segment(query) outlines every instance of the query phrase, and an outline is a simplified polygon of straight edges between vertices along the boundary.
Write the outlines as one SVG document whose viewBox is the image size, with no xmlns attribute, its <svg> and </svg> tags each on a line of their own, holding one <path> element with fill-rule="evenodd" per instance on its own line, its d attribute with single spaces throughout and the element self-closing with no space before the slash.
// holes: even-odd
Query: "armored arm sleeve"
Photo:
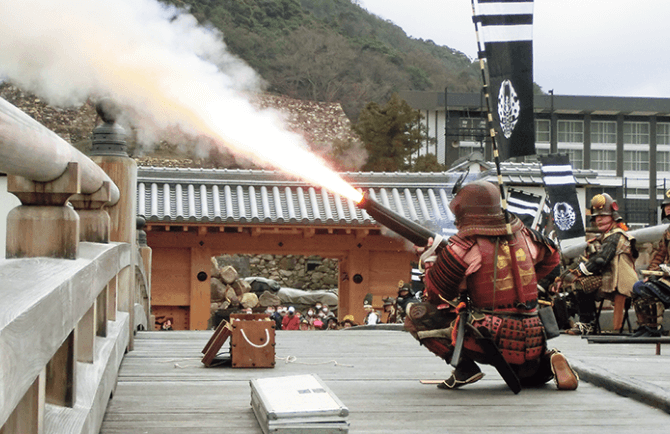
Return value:
<svg viewBox="0 0 670 434">
<path fill-rule="evenodd" d="M 440 251 L 434 264 L 426 273 L 425 281 L 427 299 L 432 303 L 439 303 L 456 298 L 459 294 L 458 287 L 465 277 L 465 273 L 467 266 L 462 259 L 458 257 L 450 246 L 448 246 Z"/>
<path fill-rule="evenodd" d="M 668 262 L 668 238 L 670 235 L 666 230 L 663 237 L 659 242 L 658 249 L 654 251 L 654 255 L 652 258 L 648 267 L 648 270 L 659 270 L 661 264 Z"/>
<path fill-rule="evenodd" d="M 585 275 L 600 274 L 605 269 L 615 256 L 620 238 L 623 234 L 617 233 L 606 238 L 603 244 L 601 251 L 589 257 L 588 261 L 580 265 L 580 269 Z"/>
</svg>

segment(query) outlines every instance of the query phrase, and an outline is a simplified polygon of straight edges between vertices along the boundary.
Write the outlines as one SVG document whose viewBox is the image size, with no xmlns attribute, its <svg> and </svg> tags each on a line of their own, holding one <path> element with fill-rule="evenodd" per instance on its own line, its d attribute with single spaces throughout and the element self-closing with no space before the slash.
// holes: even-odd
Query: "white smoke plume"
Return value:
<svg viewBox="0 0 670 434">
<path fill-rule="evenodd" d="M 253 159 L 259 165 L 283 170 L 347 196 L 357 198 L 358 193 L 327 168 L 325 163 L 309 151 L 302 137 L 287 130 L 275 111 L 255 109 L 246 96 L 260 89 L 262 80 L 250 67 L 227 51 L 221 33 L 199 25 L 196 19 L 186 11 L 151 0 L 32 0 L 0 1 L 0 75 L 54 105 L 71 106 L 83 103 L 87 98 L 110 97 L 133 117 L 133 124 L 139 127 L 139 139 L 147 143 L 177 131 L 192 140 L 201 137 L 225 147 L 240 156 Z"/>
</svg>

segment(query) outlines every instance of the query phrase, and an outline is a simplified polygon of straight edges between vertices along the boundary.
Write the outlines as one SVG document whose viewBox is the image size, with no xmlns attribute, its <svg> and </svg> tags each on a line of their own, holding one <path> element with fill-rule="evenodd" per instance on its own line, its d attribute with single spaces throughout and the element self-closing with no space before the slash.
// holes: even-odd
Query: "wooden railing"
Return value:
<svg viewBox="0 0 670 434">
<path fill-rule="evenodd" d="M 149 269 L 151 256 L 145 245 L 138 248 L 135 238 L 135 200 L 136 166 L 128 157 L 97 155 L 90 159 L 15 107 L 0 98 L 0 171 L 8 174 L 7 190 L 19 198 L 22 204 L 10 211 L 7 220 L 6 259 L 0 261 L 0 434 L 65 433 L 98 433 L 107 403 L 115 387 L 119 366 L 125 352 L 132 349 L 135 324 L 147 322 L 145 309 L 135 310 L 138 299 L 150 297 Z"/>
</svg>

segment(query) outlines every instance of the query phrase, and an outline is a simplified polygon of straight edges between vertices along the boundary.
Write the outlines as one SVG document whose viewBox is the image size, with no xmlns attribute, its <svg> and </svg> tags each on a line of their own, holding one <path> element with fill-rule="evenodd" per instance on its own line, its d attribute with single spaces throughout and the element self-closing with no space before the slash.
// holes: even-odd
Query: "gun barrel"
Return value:
<svg viewBox="0 0 670 434">
<path fill-rule="evenodd" d="M 366 192 L 363 199 L 358 205 L 365 210 L 379 223 L 418 246 L 425 247 L 428 243 L 428 239 L 436 237 L 436 233 L 423 226 L 412 221 L 398 214 L 375 201 L 371 198 L 369 192 Z"/>
</svg>

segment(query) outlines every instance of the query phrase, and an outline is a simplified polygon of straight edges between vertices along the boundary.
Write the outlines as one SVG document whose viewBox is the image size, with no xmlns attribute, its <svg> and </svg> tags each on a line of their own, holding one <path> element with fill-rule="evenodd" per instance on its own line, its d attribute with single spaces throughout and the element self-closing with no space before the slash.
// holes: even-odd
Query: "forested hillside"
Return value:
<svg viewBox="0 0 670 434">
<path fill-rule="evenodd" d="M 351 121 L 356 121 L 363 106 L 369 102 L 385 103 L 395 90 L 428 90 L 443 91 L 446 86 L 452 92 L 478 91 L 481 87 L 478 66 L 470 61 L 464 54 L 433 42 L 409 38 L 401 28 L 370 13 L 357 4 L 356 0 L 161 0 L 188 9 L 203 24 L 212 25 L 221 31 L 230 50 L 251 65 L 267 82 L 268 90 L 295 98 L 326 102 L 340 102 Z"/>
</svg>

